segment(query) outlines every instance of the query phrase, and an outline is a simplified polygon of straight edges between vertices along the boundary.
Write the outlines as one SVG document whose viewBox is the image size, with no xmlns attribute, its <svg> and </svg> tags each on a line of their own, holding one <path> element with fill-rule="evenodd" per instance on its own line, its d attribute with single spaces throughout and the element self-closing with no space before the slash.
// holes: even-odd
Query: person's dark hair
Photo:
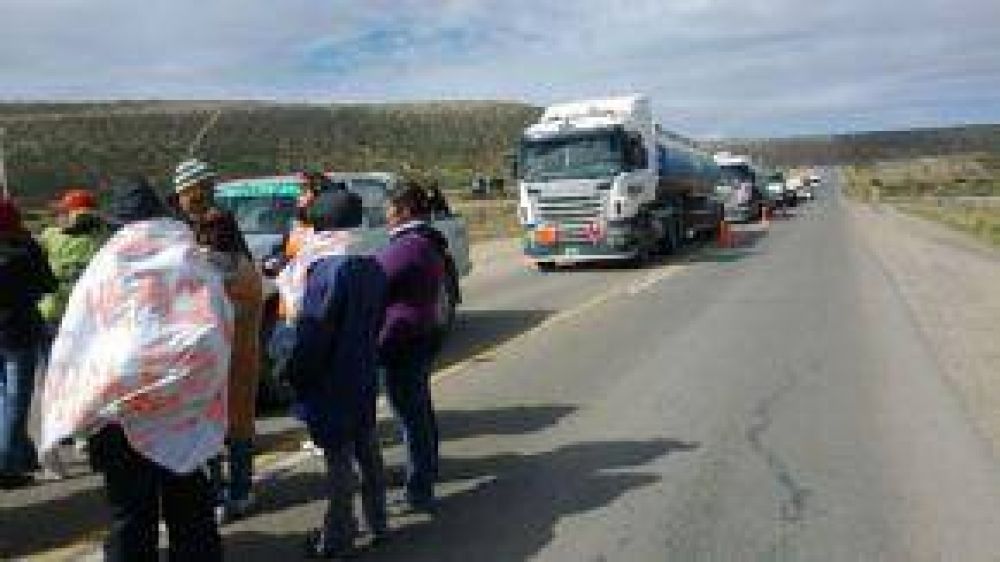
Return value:
<svg viewBox="0 0 1000 562">
<path fill-rule="evenodd" d="M 13 199 L 4 197 L 0 197 L 0 234 L 9 235 L 18 235 L 23 234 L 25 230 L 19 209 Z"/>
<path fill-rule="evenodd" d="M 321 193 L 308 208 L 307 213 L 308 221 L 316 231 L 325 231 L 355 228 L 361 226 L 363 214 L 363 203 L 360 195 L 344 190 L 334 190 Z"/>
<path fill-rule="evenodd" d="M 117 226 L 121 226 L 127 223 L 171 216 L 168 208 L 144 176 L 137 175 L 117 182 L 112 187 L 107 215 L 111 223 Z"/>
<path fill-rule="evenodd" d="M 242 251 L 241 236 L 238 225 L 232 217 L 218 210 L 213 210 L 208 213 L 205 220 L 195 225 L 195 233 L 198 244 L 219 252 L 228 253 L 238 253 Z"/>
<path fill-rule="evenodd" d="M 318 194 L 331 190 L 346 189 L 346 184 L 341 181 L 334 181 L 320 171 L 310 170 L 301 173 L 301 177 L 314 187 Z"/>
<path fill-rule="evenodd" d="M 430 205 L 430 200 L 426 191 L 420 184 L 414 181 L 407 181 L 402 183 L 388 193 L 388 201 L 395 207 L 408 210 L 415 216 L 423 216 L 429 214 L 431 210 Z"/>
</svg>

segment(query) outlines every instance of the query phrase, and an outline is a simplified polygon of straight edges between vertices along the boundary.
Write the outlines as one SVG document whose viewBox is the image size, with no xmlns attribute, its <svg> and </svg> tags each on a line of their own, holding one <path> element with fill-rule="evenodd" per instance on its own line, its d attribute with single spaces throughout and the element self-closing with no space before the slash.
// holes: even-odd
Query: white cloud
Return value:
<svg viewBox="0 0 1000 562">
<path fill-rule="evenodd" d="M 6 30 L 0 38 L 0 98 L 157 97 L 251 97 L 328 100 L 383 100 L 447 98 L 505 98 L 544 103 L 560 99 L 641 90 L 653 96 L 665 122 L 689 133 L 765 134 L 918 125 L 957 120 L 1000 120 L 1000 5 L 993 0 L 912 0 L 904 6 L 888 6 L 867 0 L 812 2 L 789 0 L 634 0 L 624 3 L 590 0 L 184 0 L 142 3 L 126 0 L 2 0 L 0 14 Z"/>
</svg>

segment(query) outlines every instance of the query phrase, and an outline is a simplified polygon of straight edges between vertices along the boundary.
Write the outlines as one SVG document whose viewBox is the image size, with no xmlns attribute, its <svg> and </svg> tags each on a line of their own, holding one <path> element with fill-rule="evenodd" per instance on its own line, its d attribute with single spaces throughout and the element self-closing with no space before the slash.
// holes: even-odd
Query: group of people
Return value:
<svg viewBox="0 0 1000 562">
<path fill-rule="evenodd" d="M 244 516 L 253 506 L 253 444 L 257 385 L 264 354 L 294 390 L 293 412 L 302 420 L 326 464 L 328 508 L 321 525 L 306 536 L 306 555 L 332 559 L 352 552 L 362 535 L 352 507 L 358 469 L 365 527 L 374 545 L 386 539 L 388 527 L 387 484 L 376 427 L 376 399 L 381 386 L 400 422 L 408 459 L 404 501 L 410 510 L 433 513 L 440 441 L 428 382 L 435 353 L 436 302 L 449 262 L 446 239 L 426 221 L 432 202 L 419 184 L 403 184 L 389 194 L 386 215 L 391 242 L 374 256 L 351 254 L 352 230 L 362 224 L 363 206 L 359 196 L 314 174 L 304 178 L 297 225 L 275 276 L 283 313 L 267 341 L 261 341 L 262 277 L 232 215 L 216 205 L 213 196 L 217 176 L 206 162 L 189 159 L 176 168 L 171 201 L 163 201 L 145 179 L 136 178 L 114 186 L 104 210 L 90 191 L 72 190 L 59 199 L 59 224 L 35 239 L 26 228 L 12 199 L 0 201 L 0 488 L 29 485 L 40 460 L 57 459 L 57 445 L 74 439 L 85 443 L 92 467 L 103 475 L 113 522 L 104 548 L 107 560 L 158 560 L 158 523 L 166 521 L 170 560 L 221 560 L 220 522 Z M 109 379 L 100 384 L 84 381 L 64 357 L 92 336 L 94 315 L 128 327 L 158 325 L 150 310 L 200 325 L 182 326 L 161 341 L 132 335 L 120 341 L 124 350 L 78 358 Z M 40 405 L 44 438 L 38 453 L 28 433 L 28 416 L 37 371 L 44 377 Z M 182 280 L 184 294 L 157 294 L 174 286 L 167 282 L 151 288 L 150 273 L 158 268 L 210 273 Z M 88 314 L 102 281 L 123 277 L 113 313 Z M 197 314 L 178 315 L 161 310 L 193 295 L 205 296 Z M 222 341 L 229 356 L 221 363 L 203 357 Z M 128 355 L 130 344 L 137 355 L 157 349 L 155 359 L 110 360 Z M 212 424 L 222 411 L 225 441 Z M 132 278 L 121 264 L 147 267 Z M 185 400 L 189 388 L 203 393 Z"/>
</svg>

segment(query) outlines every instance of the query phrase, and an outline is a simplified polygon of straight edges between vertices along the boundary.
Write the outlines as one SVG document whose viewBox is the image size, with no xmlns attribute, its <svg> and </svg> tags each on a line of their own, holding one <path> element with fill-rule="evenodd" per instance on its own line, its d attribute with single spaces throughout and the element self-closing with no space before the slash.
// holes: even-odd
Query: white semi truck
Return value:
<svg viewBox="0 0 1000 562">
<path fill-rule="evenodd" d="M 654 122 L 649 100 L 642 95 L 560 104 L 547 108 L 538 122 L 526 128 L 520 143 L 517 168 L 519 183 L 519 218 L 525 232 L 524 252 L 543 271 L 561 262 L 625 260 L 641 263 L 652 254 L 674 252 L 686 239 L 717 229 L 722 218 L 722 206 L 713 193 L 718 170 L 710 156 L 697 150 L 690 141 L 661 129 Z"/>
<path fill-rule="evenodd" d="M 714 159 L 720 170 L 716 190 L 717 195 L 723 200 L 726 220 L 730 222 L 747 222 L 759 220 L 762 210 L 766 204 L 762 186 L 764 178 L 748 156 L 731 154 L 723 152 L 715 155 Z"/>
</svg>

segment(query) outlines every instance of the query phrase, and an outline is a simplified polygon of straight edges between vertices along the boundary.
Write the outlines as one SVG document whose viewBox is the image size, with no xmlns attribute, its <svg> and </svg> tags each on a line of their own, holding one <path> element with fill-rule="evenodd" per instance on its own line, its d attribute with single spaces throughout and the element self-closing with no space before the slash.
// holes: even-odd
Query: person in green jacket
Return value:
<svg viewBox="0 0 1000 562">
<path fill-rule="evenodd" d="M 57 290 L 43 299 L 39 304 L 40 311 L 52 334 L 57 329 L 75 283 L 86 268 L 95 254 L 103 245 L 110 235 L 110 230 L 106 222 L 97 214 L 97 200 L 92 192 L 84 189 L 72 189 L 65 192 L 55 205 L 58 213 L 57 225 L 46 228 L 40 236 L 40 241 L 47 254 L 50 266 L 58 282 Z"/>
</svg>

